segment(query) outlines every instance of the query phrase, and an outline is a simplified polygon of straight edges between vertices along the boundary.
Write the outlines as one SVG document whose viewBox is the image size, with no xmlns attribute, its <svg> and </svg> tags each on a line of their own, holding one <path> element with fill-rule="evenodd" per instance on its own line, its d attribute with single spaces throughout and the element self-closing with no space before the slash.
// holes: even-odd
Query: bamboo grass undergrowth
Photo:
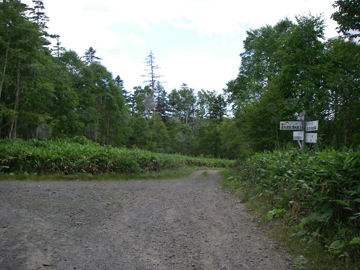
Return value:
<svg viewBox="0 0 360 270">
<path fill-rule="evenodd" d="M 84 137 L 76 137 L 69 139 L 58 139 L 47 141 L 41 141 L 34 139 L 27 141 L 19 139 L 12 140 L 8 139 L 0 140 L 0 172 L 18 174 L 40 175 L 44 174 L 48 175 L 52 174 L 81 175 L 89 174 L 93 175 L 116 174 L 135 174 L 149 172 L 153 172 L 191 167 L 233 167 L 236 162 L 232 160 L 198 157 L 193 157 L 174 154 L 165 154 L 155 153 L 138 149 L 119 148 L 110 146 L 102 146 L 89 140 Z"/>
<path fill-rule="evenodd" d="M 275 239 L 279 239 L 283 246 L 294 255 L 294 264 L 300 269 L 359 269 L 360 253 L 360 147 L 352 149 L 345 148 L 337 151 L 333 149 L 317 150 L 303 154 L 298 149 L 259 153 L 238 162 L 238 166 L 234 169 L 222 169 L 221 173 L 224 179 L 222 187 L 233 192 L 237 197 L 239 202 L 244 203 L 250 213 L 255 215 L 259 225 L 272 228 L 268 231 Z M 303 259 L 301 263 L 296 261 L 296 257 Z"/>
</svg>

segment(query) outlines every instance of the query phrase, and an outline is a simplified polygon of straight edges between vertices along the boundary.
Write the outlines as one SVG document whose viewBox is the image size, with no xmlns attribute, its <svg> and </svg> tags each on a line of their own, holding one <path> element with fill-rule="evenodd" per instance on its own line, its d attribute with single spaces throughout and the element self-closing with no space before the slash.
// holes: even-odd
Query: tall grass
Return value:
<svg viewBox="0 0 360 270">
<path fill-rule="evenodd" d="M 61 140 L 41 141 L 34 139 L 29 141 L 25 141 L 20 139 L 12 140 L 8 139 L 0 140 L 0 172 L 10 173 L 17 172 L 22 172 L 42 174 L 61 173 L 67 174 L 88 173 L 95 175 L 105 173 L 131 173 L 159 171 L 166 169 L 175 169 L 190 166 L 219 167 L 234 166 L 234 161 L 218 159 L 210 159 L 191 157 L 179 155 L 159 154 L 137 149 L 118 148 L 109 146 L 102 146 L 89 140 L 84 137 L 76 137 L 71 139 Z"/>
<path fill-rule="evenodd" d="M 230 177 L 224 182 L 224 186 L 235 191 L 240 190 L 244 195 L 248 190 L 247 199 L 252 200 L 262 198 L 270 205 L 270 211 L 265 215 L 268 220 L 276 218 L 286 219 L 289 224 L 296 226 L 297 232 L 293 237 L 305 240 L 310 243 L 315 240 L 323 246 L 327 253 L 342 260 L 356 263 L 360 258 L 360 147 L 353 149 L 344 149 L 337 151 L 330 149 L 308 152 L 304 154 L 297 150 L 267 152 L 256 154 L 239 163 L 238 172 Z"/>
</svg>

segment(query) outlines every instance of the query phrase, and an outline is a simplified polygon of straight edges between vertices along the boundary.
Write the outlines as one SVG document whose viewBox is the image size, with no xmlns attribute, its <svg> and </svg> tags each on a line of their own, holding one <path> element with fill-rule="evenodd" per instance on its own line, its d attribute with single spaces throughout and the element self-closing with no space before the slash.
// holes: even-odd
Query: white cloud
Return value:
<svg viewBox="0 0 360 270">
<path fill-rule="evenodd" d="M 109 71 L 116 71 L 112 72 L 114 79 L 119 74 L 124 82 L 125 89 L 128 91 L 132 91 L 133 87 L 142 85 L 143 79 L 140 75 L 144 73 L 144 65 L 140 62 L 135 61 L 132 59 L 125 60 L 121 56 L 117 57 L 113 57 L 107 60 L 104 64 Z"/>
<path fill-rule="evenodd" d="M 127 89 L 131 90 L 133 86 L 141 85 L 143 80 L 140 75 L 144 73 L 145 66 L 143 62 L 150 49 L 155 49 L 148 46 L 155 43 L 133 33 L 125 35 L 110 29 L 114 25 L 126 28 L 127 25 L 137 25 L 148 31 L 152 31 L 150 24 L 155 27 L 158 22 L 168 22 L 177 27 L 187 29 L 196 29 L 199 33 L 208 35 L 217 34 L 240 37 L 238 41 L 230 40 L 227 49 L 236 48 L 233 59 L 226 59 L 220 56 L 221 50 L 218 55 L 191 50 L 185 51 L 175 51 L 165 59 L 161 59 L 156 55 L 158 64 L 161 68 L 160 72 L 166 81 L 165 88 L 169 91 L 173 88 L 179 88 L 183 82 L 198 90 L 202 88 L 209 90 L 221 90 L 228 81 L 236 77 L 240 63 L 239 53 L 242 49 L 242 40 L 245 36 L 245 32 L 250 28 L 255 29 L 268 24 L 273 25 L 287 16 L 293 20 L 295 15 L 299 15 L 310 12 L 315 15 L 323 13 L 328 25 L 327 36 L 332 37 L 336 35 L 336 23 L 329 18 L 334 11 L 332 7 L 334 0 L 255 0 L 251 1 L 229 0 L 125 0 L 61 0 L 63 1 L 44 0 L 46 14 L 50 17 L 49 34 L 59 34 L 62 44 L 65 48 L 75 50 L 79 55 L 83 55 L 85 50 L 91 46 L 95 48 L 99 57 L 103 58 L 102 62 L 114 76 L 120 75 L 124 81 Z M 23 2 L 33 6 L 32 0 L 23 0 Z"/>
<path fill-rule="evenodd" d="M 175 26 L 187 29 L 195 29 L 204 34 L 235 34 L 246 31 L 249 28 L 258 28 L 267 24 L 273 25 L 282 19 L 288 17 L 293 20 L 295 16 L 310 12 L 315 15 L 324 14 L 324 17 L 333 28 L 335 23 L 329 18 L 334 11 L 332 7 L 333 0 L 321 0 L 309 1 L 305 0 L 299 1 L 299 0 L 247 1 L 221 0 L 201 1 L 186 0 L 173 14 L 170 19 Z"/>
<path fill-rule="evenodd" d="M 164 79 L 167 83 L 164 84 L 166 90 L 170 91 L 175 88 L 179 89 L 182 84 L 185 83 L 190 87 L 199 90 L 203 89 L 208 90 L 216 90 L 220 92 L 226 87 L 226 83 L 232 79 L 236 78 L 239 65 L 239 61 L 235 60 L 230 60 L 215 56 L 208 53 L 193 51 L 192 50 L 188 51 L 181 50 L 173 53 L 166 59 L 162 59 L 158 61 L 158 65 L 162 68 L 158 71 L 160 75 L 164 75 Z"/>
<path fill-rule="evenodd" d="M 55 1 L 45 1 L 46 12 L 51 19 L 50 24 L 56 20 L 58 25 L 61 20 L 61 27 L 76 28 L 80 25 L 89 28 L 102 28 L 113 23 L 124 24 L 133 24 L 138 25 L 148 30 L 148 24 L 163 21 L 168 21 L 179 27 L 187 29 L 195 29 L 204 34 L 235 34 L 246 30 L 245 27 L 256 28 L 269 24 L 274 24 L 280 20 L 287 16 L 293 19 L 295 15 L 299 15 L 310 11 L 314 14 L 319 14 L 324 13 L 325 18 L 328 19 L 328 24 L 335 25 L 335 23 L 329 18 L 334 11 L 332 7 L 334 0 L 275 0 L 271 1 L 265 0 L 244 1 L 234 0 L 184 0 L 180 1 L 156 0 L 151 1 L 145 0 L 122 0 L 118 1 L 108 0 L 90 0 L 84 1 L 62 0 L 60 5 Z M 53 31 L 59 30 L 54 27 Z M 30 0 L 25 1 L 30 3 Z"/>
<path fill-rule="evenodd" d="M 110 5 L 107 5 L 102 2 L 96 1 L 92 2 L 88 1 L 85 6 L 84 6 L 82 10 L 86 12 L 91 12 L 94 14 L 105 13 L 109 13 L 113 10 Z"/>
</svg>

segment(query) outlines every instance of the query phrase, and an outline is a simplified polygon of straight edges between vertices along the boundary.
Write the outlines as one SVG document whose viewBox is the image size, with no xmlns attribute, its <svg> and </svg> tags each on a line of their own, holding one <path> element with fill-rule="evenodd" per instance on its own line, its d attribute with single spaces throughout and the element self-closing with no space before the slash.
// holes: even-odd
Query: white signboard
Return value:
<svg viewBox="0 0 360 270">
<path fill-rule="evenodd" d="M 306 125 L 306 131 L 317 131 L 318 129 L 318 122 L 320 121 L 310 121 L 312 122 L 307 122 Z"/>
<path fill-rule="evenodd" d="M 295 122 L 280 122 L 280 130 L 303 130 L 303 122 L 297 121 L 293 121 Z"/>
<path fill-rule="evenodd" d="M 317 143 L 317 133 L 306 133 L 306 143 Z"/>
<path fill-rule="evenodd" d="M 280 123 L 280 130 L 303 130 L 303 122 L 299 121 L 287 122 L 283 121 L 281 122 Z M 317 131 L 318 129 L 318 124 L 319 120 L 315 121 L 306 122 L 306 131 Z"/>
<path fill-rule="evenodd" d="M 306 133 L 306 143 L 317 143 L 317 133 Z M 303 132 L 301 131 L 299 132 L 294 132 L 293 135 L 293 140 L 303 140 Z"/>
<path fill-rule="evenodd" d="M 303 140 L 303 131 L 294 131 L 293 134 L 293 140 Z"/>
</svg>

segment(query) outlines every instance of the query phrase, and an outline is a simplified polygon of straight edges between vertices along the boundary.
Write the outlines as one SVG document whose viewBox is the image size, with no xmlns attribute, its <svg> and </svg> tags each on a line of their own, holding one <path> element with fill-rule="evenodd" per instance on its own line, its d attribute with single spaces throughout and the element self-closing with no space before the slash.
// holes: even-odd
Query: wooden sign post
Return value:
<svg viewBox="0 0 360 270">
<path fill-rule="evenodd" d="M 280 130 L 302 130 L 300 131 L 294 131 L 293 135 L 293 139 L 297 141 L 302 152 L 305 152 L 305 143 L 317 143 L 317 133 L 308 133 L 306 132 L 313 131 L 317 131 L 318 129 L 318 121 L 312 121 L 308 122 L 306 118 L 306 113 L 305 109 L 301 115 L 300 113 L 299 119 L 300 121 L 289 122 L 283 121 L 280 122 Z"/>
</svg>

